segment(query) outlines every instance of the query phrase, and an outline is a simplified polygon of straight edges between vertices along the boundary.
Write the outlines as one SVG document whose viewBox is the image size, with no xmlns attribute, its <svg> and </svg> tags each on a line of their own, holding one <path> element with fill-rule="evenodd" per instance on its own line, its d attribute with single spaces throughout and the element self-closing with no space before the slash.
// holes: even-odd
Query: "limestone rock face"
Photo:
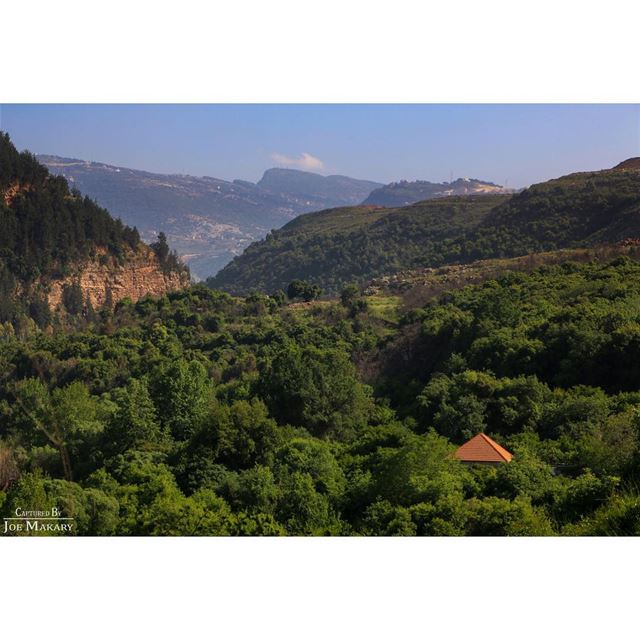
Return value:
<svg viewBox="0 0 640 640">
<path fill-rule="evenodd" d="M 47 284 L 47 299 L 50 309 L 55 310 L 62 307 L 63 293 L 65 287 L 78 284 L 82 289 L 84 300 L 90 300 L 93 307 L 97 309 L 109 301 L 114 304 L 125 298 L 129 298 L 134 302 L 147 295 L 159 297 L 171 291 L 182 289 L 189 285 L 189 278 L 186 273 L 164 272 L 154 252 L 146 246 L 141 244 L 137 251 L 128 253 L 122 261 L 118 261 L 104 251 L 100 251 L 91 259 L 76 266 L 70 275 L 52 280 Z"/>
</svg>

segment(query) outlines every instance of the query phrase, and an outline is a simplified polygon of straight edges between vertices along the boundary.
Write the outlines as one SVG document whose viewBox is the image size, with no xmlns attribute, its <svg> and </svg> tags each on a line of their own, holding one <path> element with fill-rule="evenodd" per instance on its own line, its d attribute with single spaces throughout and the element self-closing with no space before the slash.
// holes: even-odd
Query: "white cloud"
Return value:
<svg viewBox="0 0 640 640">
<path fill-rule="evenodd" d="M 323 161 L 317 158 L 308 153 L 304 152 L 298 157 L 292 157 L 277 153 L 272 153 L 271 158 L 276 164 L 301 169 L 313 171 L 319 171 L 323 169 L 324 165 Z"/>
</svg>

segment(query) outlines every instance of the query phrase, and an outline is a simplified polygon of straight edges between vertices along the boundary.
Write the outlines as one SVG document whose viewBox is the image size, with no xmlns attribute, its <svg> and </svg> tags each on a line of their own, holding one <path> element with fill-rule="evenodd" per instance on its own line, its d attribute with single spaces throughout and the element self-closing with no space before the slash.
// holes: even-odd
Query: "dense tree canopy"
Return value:
<svg viewBox="0 0 640 640">
<path fill-rule="evenodd" d="M 357 308 L 358 288 L 347 288 L 341 301 L 302 306 L 255 294 L 243 300 L 199 286 L 158 299 L 146 299 L 101 312 L 74 331 L 49 333 L 33 328 L 22 339 L 7 330 L 1 336 L 0 369 L 6 373 L 0 385 L 0 508 L 5 516 L 20 505 L 57 504 L 84 535 L 468 535 L 637 534 L 640 528 L 635 488 L 640 477 L 640 375 L 637 338 L 640 315 L 640 263 L 624 258 L 604 264 L 565 264 L 540 268 L 528 275 L 517 272 L 442 295 L 421 307 L 406 310 L 394 324 L 374 312 L 376 300 Z M 483 431 L 514 452 L 513 462 L 493 468 L 465 466 L 451 457 L 456 445 Z"/>
<path fill-rule="evenodd" d="M 0 133 L 0 196 L 0 229 L 0 257 L 18 279 L 26 281 L 52 270 L 62 270 L 69 263 L 87 256 L 98 247 L 103 247 L 115 256 L 122 256 L 125 247 L 135 248 L 140 240 L 138 232 L 113 219 L 107 211 L 76 191 L 70 191 L 67 182 L 63 177 L 53 176 L 28 152 L 18 153 L 7 135 Z"/>
</svg>

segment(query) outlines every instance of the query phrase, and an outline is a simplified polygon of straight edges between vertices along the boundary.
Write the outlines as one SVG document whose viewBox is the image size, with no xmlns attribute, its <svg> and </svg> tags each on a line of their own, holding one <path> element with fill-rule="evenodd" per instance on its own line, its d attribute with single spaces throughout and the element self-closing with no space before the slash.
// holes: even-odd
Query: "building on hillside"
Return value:
<svg viewBox="0 0 640 640">
<path fill-rule="evenodd" d="M 511 453 L 483 433 L 480 433 L 459 447 L 454 454 L 455 458 L 467 464 L 497 465 L 502 463 L 511 461 L 513 457 Z"/>
</svg>

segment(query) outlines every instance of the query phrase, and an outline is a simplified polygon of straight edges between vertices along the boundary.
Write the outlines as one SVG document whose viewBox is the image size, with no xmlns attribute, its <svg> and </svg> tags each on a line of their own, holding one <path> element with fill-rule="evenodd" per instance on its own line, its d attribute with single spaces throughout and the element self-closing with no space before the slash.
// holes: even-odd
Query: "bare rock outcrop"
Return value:
<svg viewBox="0 0 640 640">
<path fill-rule="evenodd" d="M 85 300 L 89 300 L 95 309 L 107 304 L 114 304 L 125 298 L 129 298 L 134 302 L 147 295 L 159 297 L 171 291 L 182 289 L 189 285 L 189 277 L 187 272 L 166 272 L 160 264 L 155 254 L 148 246 L 140 244 L 136 252 L 131 251 L 120 262 L 103 250 L 99 251 L 93 258 L 77 265 L 68 276 L 51 280 L 47 286 L 47 299 L 50 309 L 55 310 L 61 308 L 63 303 L 63 292 L 67 286 L 80 285 Z"/>
</svg>

